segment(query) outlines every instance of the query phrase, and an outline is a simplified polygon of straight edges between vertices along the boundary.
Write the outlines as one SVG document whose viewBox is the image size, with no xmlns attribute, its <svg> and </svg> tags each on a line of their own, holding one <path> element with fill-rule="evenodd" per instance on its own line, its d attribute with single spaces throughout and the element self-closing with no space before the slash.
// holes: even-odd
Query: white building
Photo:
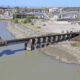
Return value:
<svg viewBox="0 0 80 80">
<path fill-rule="evenodd" d="M 59 8 L 49 8 L 49 13 L 52 13 L 58 9 Z"/>
</svg>

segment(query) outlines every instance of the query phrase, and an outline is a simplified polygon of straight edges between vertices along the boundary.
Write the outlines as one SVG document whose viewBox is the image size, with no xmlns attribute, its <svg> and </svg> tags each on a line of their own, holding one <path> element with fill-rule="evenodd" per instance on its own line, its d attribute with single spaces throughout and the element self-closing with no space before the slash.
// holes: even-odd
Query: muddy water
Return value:
<svg viewBox="0 0 80 80">
<path fill-rule="evenodd" d="M 0 59 L 0 80 L 80 80 L 80 66 L 78 65 L 68 64 L 62 63 L 50 57 L 43 54 L 44 53 L 40 53 L 40 51 L 36 50 L 31 52 L 25 51 L 23 50 L 24 46 L 23 44 L 18 44 L 20 45 L 16 45 L 5 47 L 0 48 L 0 56 L 1 54 Z M 4 39 L 12 39 L 15 37 L 11 37 L 13 36 L 6 30 L 7 24 L 8 23 L 0 22 L 0 36 Z"/>
</svg>

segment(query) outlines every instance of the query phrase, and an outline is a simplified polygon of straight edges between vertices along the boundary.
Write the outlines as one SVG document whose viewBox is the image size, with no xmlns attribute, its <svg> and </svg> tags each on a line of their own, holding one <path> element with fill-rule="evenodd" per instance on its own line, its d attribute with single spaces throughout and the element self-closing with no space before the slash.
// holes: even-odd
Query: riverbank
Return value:
<svg viewBox="0 0 80 80">
<path fill-rule="evenodd" d="M 45 53 L 47 55 L 55 58 L 56 59 L 66 63 L 71 63 L 80 64 L 80 53 L 79 55 L 80 51 L 80 48 L 76 49 L 75 47 L 70 46 L 70 43 L 68 42 L 67 41 L 66 45 L 61 45 L 63 44 L 58 45 L 58 44 L 51 46 L 41 49 L 41 52 Z M 7 26 L 8 31 L 12 33 L 16 38 L 24 38 L 30 36 L 28 33 L 27 31 L 27 36 L 24 31 L 18 30 L 20 29 L 13 27 L 15 26 L 8 25 L 8 28 Z M 37 34 L 36 31 L 35 33 Z M 33 35 L 32 33 L 31 35 Z M 77 53 L 77 54 L 76 55 L 76 53 Z"/>
<path fill-rule="evenodd" d="M 13 36 L 17 39 L 21 38 L 25 38 L 26 37 L 25 33 L 21 32 L 20 30 L 16 29 L 15 24 L 13 24 L 9 22 L 8 23 L 8 27 L 6 29 L 13 35 L 15 35 Z"/>
<path fill-rule="evenodd" d="M 68 64 L 80 64 L 80 56 L 77 56 L 79 55 L 75 53 L 74 55 L 71 51 L 70 53 L 70 50 L 66 49 L 67 48 L 63 49 L 65 48 L 60 45 L 53 45 L 42 49 L 41 50 L 42 52 L 47 55 L 51 57 L 55 58 L 55 59 Z M 67 50 L 68 50 L 68 51 L 67 52 Z"/>
</svg>

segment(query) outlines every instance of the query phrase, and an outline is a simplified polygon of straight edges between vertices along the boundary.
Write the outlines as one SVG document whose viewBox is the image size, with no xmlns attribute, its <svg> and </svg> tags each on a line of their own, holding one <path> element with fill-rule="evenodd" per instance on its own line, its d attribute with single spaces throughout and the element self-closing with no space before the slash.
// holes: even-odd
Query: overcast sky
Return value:
<svg viewBox="0 0 80 80">
<path fill-rule="evenodd" d="M 0 6 L 9 6 L 7 5 L 12 6 L 21 6 L 26 7 L 24 6 L 29 7 L 80 7 L 80 0 L 0 0 Z"/>
</svg>

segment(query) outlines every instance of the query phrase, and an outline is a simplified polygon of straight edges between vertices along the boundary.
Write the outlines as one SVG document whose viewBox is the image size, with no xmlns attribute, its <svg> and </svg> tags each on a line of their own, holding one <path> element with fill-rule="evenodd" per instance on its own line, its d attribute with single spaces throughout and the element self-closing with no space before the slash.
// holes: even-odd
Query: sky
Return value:
<svg viewBox="0 0 80 80">
<path fill-rule="evenodd" d="M 0 0 L 0 6 L 9 6 L 7 5 L 11 6 L 15 6 L 26 7 L 80 7 L 80 0 Z"/>
</svg>

